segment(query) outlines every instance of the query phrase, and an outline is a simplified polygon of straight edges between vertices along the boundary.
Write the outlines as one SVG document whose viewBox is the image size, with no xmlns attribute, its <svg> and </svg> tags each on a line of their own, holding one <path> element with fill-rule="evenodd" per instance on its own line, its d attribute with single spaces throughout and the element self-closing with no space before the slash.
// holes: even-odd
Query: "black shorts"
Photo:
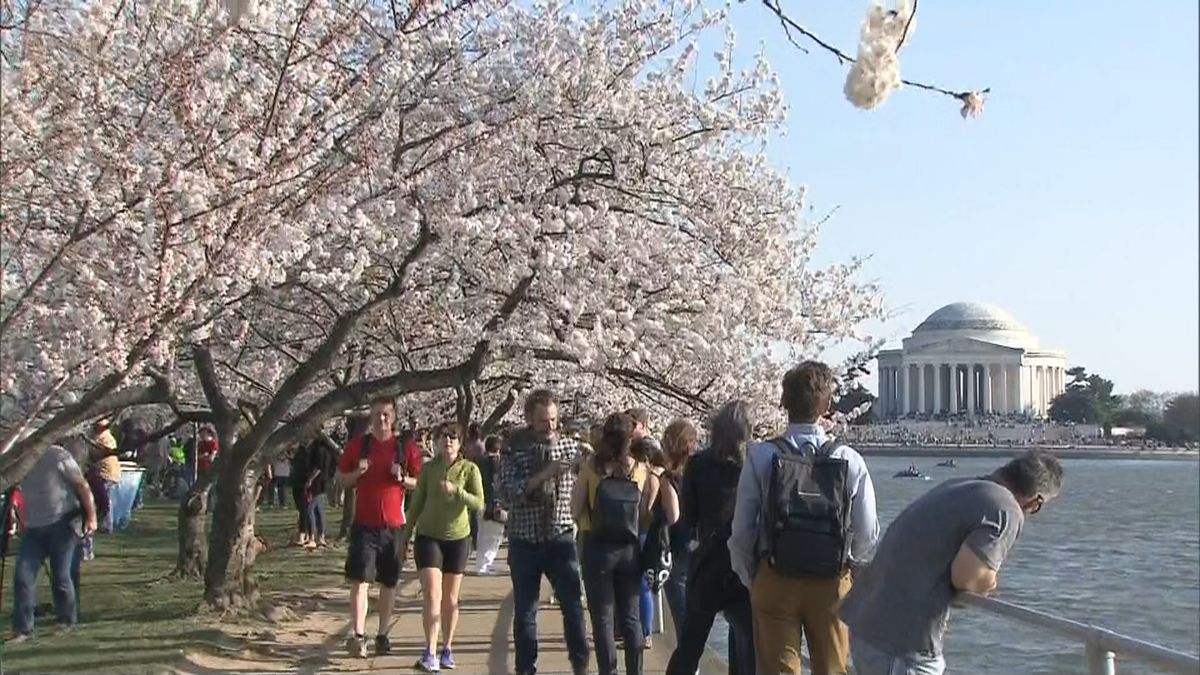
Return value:
<svg viewBox="0 0 1200 675">
<path fill-rule="evenodd" d="M 351 528 L 347 558 L 345 568 L 345 576 L 348 581 L 358 583 L 367 583 L 374 581 L 386 587 L 395 587 L 399 581 L 402 563 L 403 528 L 376 528 L 355 524 Z"/>
<path fill-rule="evenodd" d="M 463 574 L 466 569 L 470 552 L 470 537 L 454 540 L 441 540 L 417 534 L 413 543 L 413 554 L 417 569 L 436 568 L 447 574 Z"/>
</svg>

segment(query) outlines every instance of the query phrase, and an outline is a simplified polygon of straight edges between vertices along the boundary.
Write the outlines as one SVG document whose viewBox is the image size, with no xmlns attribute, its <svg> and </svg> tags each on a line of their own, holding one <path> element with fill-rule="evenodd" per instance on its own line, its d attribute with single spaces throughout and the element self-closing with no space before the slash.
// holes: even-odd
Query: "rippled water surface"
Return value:
<svg viewBox="0 0 1200 675">
<path fill-rule="evenodd" d="M 1067 460 L 1064 494 L 1030 519 L 1003 570 L 995 597 L 1037 608 L 1193 654 L 1200 652 L 1200 463 L 1187 461 L 1114 460 Z M 1042 675 L 1085 672 L 1082 645 L 973 609 L 953 610 L 946 642 L 948 673 L 1031 673 Z M 947 477 L 983 475 L 1004 462 L 1000 459 L 959 459 L 957 469 L 935 467 L 936 458 L 869 457 L 867 461 L 876 485 L 881 520 L 885 527 L 908 503 Z M 912 461 L 935 478 L 929 482 L 890 478 Z M 1118 672 L 1155 673 L 1153 668 L 1118 656 Z M 712 646 L 724 652 L 724 625 L 714 628 Z"/>
</svg>

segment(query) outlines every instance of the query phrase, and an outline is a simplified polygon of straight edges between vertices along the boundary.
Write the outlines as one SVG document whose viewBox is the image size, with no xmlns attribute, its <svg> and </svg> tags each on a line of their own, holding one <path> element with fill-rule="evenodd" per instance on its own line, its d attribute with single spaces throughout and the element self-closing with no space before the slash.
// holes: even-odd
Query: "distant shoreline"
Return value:
<svg viewBox="0 0 1200 675">
<path fill-rule="evenodd" d="M 1192 449 L 1145 449 L 1124 447 L 1096 446 L 1031 445 L 1021 446 L 969 445 L 936 445 L 908 446 L 896 444 L 876 443 L 859 444 L 849 441 L 847 442 L 864 456 L 963 458 L 973 457 L 994 458 L 1008 458 L 1034 448 L 1050 452 L 1061 459 L 1085 459 L 1200 460 L 1200 451 Z"/>
</svg>

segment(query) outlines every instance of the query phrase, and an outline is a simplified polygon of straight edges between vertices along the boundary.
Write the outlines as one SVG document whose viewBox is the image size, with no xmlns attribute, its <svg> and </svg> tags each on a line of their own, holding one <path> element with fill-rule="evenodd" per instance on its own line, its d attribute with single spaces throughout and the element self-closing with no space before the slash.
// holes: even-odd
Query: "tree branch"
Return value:
<svg viewBox="0 0 1200 675">
<path fill-rule="evenodd" d="M 20 481 L 49 445 L 73 427 L 80 421 L 132 406 L 165 402 L 166 393 L 160 383 L 149 386 L 128 387 L 119 391 L 113 391 L 123 378 L 115 374 L 99 383 L 87 394 L 74 404 L 65 407 L 28 437 L 13 444 L 9 451 L 0 456 L 0 491 Z"/>
<path fill-rule="evenodd" d="M 526 297 L 536 275 L 535 271 L 520 280 L 481 332 L 484 337 L 479 340 L 468 359 L 454 367 L 416 371 L 405 371 L 389 376 L 355 383 L 328 393 L 316 401 L 285 425 L 275 430 L 261 441 L 261 451 L 270 458 L 282 450 L 298 443 L 316 430 L 327 419 L 384 397 L 397 397 L 412 393 L 456 388 L 478 379 L 487 363 L 492 339 L 488 336 L 511 316 Z M 249 437 L 263 428 L 261 420 L 249 436 L 238 443 L 247 442 Z"/>
<path fill-rule="evenodd" d="M 237 413 L 222 391 L 211 352 L 207 346 L 196 344 L 192 346 L 193 365 L 203 391 L 211 409 L 218 427 L 235 423 Z"/>
<path fill-rule="evenodd" d="M 834 56 L 843 65 L 856 63 L 856 59 L 832 44 L 824 40 L 789 17 L 782 9 L 780 4 L 781 0 L 762 0 L 763 5 L 778 18 L 790 42 L 803 52 L 808 53 L 807 49 L 798 44 L 790 32 L 794 31 Z M 906 85 L 941 94 L 963 101 L 973 92 L 970 91 L 954 91 L 934 85 L 906 79 L 900 81 Z M 898 47 L 903 45 L 907 37 L 909 27 L 916 12 L 916 7 L 914 2 L 913 15 L 905 27 L 903 36 Z M 990 93 L 990 87 L 981 89 L 980 93 Z"/>
</svg>

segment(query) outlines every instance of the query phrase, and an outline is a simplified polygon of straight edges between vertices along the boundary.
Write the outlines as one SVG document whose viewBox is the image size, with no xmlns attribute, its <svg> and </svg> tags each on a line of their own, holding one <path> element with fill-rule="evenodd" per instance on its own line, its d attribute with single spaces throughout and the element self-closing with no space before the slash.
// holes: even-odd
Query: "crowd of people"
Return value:
<svg viewBox="0 0 1200 675">
<path fill-rule="evenodd" d="M 910 419 L 884 422 L 849 427 L 844 435 L 846 441 L 862 443 L 883 443 L 891 445 L 926 446 L 980 445 L 1014 447 L 1048 445 L 1058 446 L 1073 445 L 1103 445 L 1111 442 L 1103 437 L 1103 429 L 1096 425 L 1077 425 L 1015 416 L 981 415 L 974 419 L 968 419 L 964 416 L 944 420 Z"/>
<path fill-rule="evenodd" d="M 441 424 L 428 431 L 397 431 L 397 405 L 388 399 L 374 402 L 361 434 L 354 428 L 336 442 L 324 435 L 263 467 L 259 493 L 263 508 L 281 507 L 290 493 L 297 513 L 297 545 L 325 546 L 325 497 L 350 501 L 344 576 L 350 585 L 351 629 L 345 647 L 353 657 L 388 654 L 396 587 L 409 554 L 416 565 L 422 596 L 423 650 L 414 668 L 427 673 L 453 669 L 460 597 L 470 592 L 467 570 L 490 576 L 505 539 L 514 606 L 512 631 L 516 673 L 537 673 L 540 587 L 546 577 L 562 618 L 567 652 L 575 674 L 587 673 L 593 659 L 601 675 L 644 673 L 643 650 L 649 648 L 654 599 L 661 590 L 676 638 L 666 673 L 694 675 L 718 613 L 728 624 L 728 669 L 731 674 L 800 673 L 803 642 L 815 673 L 845 673 L 852 657 L 860 675 L 943 673 L 942 641 L 950 604 L 958 591 L 989 592 L 1027 516 L 1036 513 L 1062 489 L 1062 467 L 1050 454 L 1029 450 L 988 476 L 946 481 L 909 505 L 880 537 L 872 477 L 861 454 L 829 434 L 828 416 L 836 383 L 829 366 L 809 360 L 782 377 L 782 402 L 789 424 L 771 439 L 755 439 L 751 408 L 745 401 L 728 401 L 701 429 L 687 419 L 673 420 L 656 439 L 646 410 L 615 411 L 590 426 L 568 431 L 560 422 L 553 392 L 536 389 L 523 401 L 524 426 L 484 438 L 478 425 Z M 22 483 L 27 515 L 15 576 L 14 631 L 19 638 L 32 635 L 33 579 L 44 560 L 50 559 L 58 621 L 73 624 L 79 564 L 73 548 L 105 523 L 100 505 L 111 477 L 102 466 L 115 446 L 99 426 L 87 447 L 50 447 Z M 189 449 L 178 453 L 170 440 L 163 461 L 212 462 L 219 451 L 210 432 L 200 431 Z M 379 586 L 374 644 L 367 633 L 369 585 Z M 100 451 L 93 481 L 79 467 Z"/>
<path fill-rule="evenodd" d="M 345 570 L 351 586 L 353 632 L 346 644 L 352 656 L 366 656 L 367 583 L 381 585 L 374 653 L 386 654 L 395 586 L 409 548 L 418 570 L 423 599 L 424 650 L 414 668 L 426 672 L 453 669 L 459 597 L 470 590 L 464 578 L 474 548 L 477 573 L 491 574 L 501 540 L 506 536 L 514 605 L 512 632 L 516 673 L 537 673 L 541 579 L 548 579 L 563 622 L 566 650 L 575 673 L 586 673 L 592 662 L 584 613 L 586 603 L 596 666 L 602 675 L 643 673 L 643 650 L 648 647 L 654 592 L 662 589 L 676 635 L 667 674 L 695 674 L 717 613 L 729 623 L 729 673 L 799 673 L 804 641 L 815 673 L 845 673 L 852 656 L 859 674 L 943 673 L 942 640 L 951 601 L 958 591 L 989 592 L 1026 516 L 1036 513 L 1062 489 L 1062 466 L 1040 450 L 1025 453 L 986 477 L 949 480 L 909 505 L 880 538 L 872 480 L 865 461 L 855 450 L 828 435 L 825 422 L 835 387 L 834 373 L 822 363 L 805 362 L 783 376 L 783 401 L 790 423 L 776 438 L 755 442 L 749 404 L 735 400 L 724 405 L 707 424 L 706 440 L 690 420 L 674 420 L 656 440 L 644 409 L 614 412 L 584 431 L 571 434 L 561 427 L 555 398 L 549 390 L 535 390 L 524 400 L 524 426 L 499 437 L 481 438 L 475 426 L 468 433 L 469 458 L 453 424 L 439 425 L 434 434 L 432 459 L 406 452 L 394 433 L 395 403 L 381 400 L 372 406 L 370 434 L 347 442 L 338 467 L 338 482 L 356 492 L 357 508 Z"/>
</svg>

